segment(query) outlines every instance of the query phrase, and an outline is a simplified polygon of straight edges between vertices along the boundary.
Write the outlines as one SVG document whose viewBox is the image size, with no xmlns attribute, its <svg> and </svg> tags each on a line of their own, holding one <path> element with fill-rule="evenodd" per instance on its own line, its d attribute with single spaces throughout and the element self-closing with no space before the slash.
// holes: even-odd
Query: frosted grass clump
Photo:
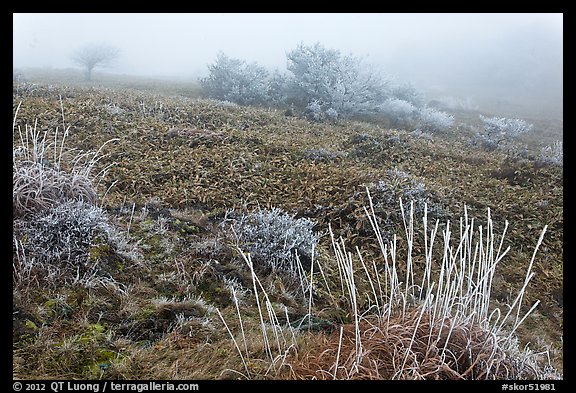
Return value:
<svg viewBox="0 0 576 393">
<path fill-rule="evenodd" d="M 540 159 L 539 159 L 542 163 L 546 164 L 559 166 L 563 166 L 563 141 L 556 141 L 551 145 L 547 146 L 541 149 Z"/>
</svg>

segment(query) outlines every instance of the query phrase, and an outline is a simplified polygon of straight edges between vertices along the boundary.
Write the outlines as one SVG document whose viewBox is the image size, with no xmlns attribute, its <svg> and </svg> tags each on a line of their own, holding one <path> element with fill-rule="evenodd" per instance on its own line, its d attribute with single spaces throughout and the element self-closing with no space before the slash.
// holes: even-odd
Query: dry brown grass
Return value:
<svg viewBox="0 0 576 393">
<path fill-rule="evenodd" d="M 339 331 L 318 337 L 315 344 L 288 361 L 291 370 L 283 376 L 292 379 L 429 379 L 441 380 L 520 379 L 535 379 L 541 376 L 527 365 L 520 369 L 506 351 L 499 345 L 502 339 L 477 324 L 458 324 L 451 327 L 451 320 L 447 319 L 442 326 L 432 323 L 432 316 L 428 313 L 421 314 L 421 310 L 415 307 L 403 317 L 400 313 L 389 319 L 379 319 L 363 320 L 360 325 L 362 349 L 359 363 L 357 358 L 355 334 L 355 326 L 351 324 L 342 326 L 342 339 Z"/>
</svg>

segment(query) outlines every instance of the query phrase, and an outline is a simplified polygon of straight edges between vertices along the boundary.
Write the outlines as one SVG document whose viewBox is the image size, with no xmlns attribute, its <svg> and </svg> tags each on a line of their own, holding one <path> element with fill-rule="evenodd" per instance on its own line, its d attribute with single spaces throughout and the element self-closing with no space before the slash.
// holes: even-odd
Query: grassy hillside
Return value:
<svg viewBox="0 0 576 393">
<path fill-rule="evenodd" d="M 406 272 L 407 237 L 397 201 L 401 195 L 407 204 L 411 195 L 416 199 L 415 237 L 412 247 L 414 273 L 425 271 L 421 208 L 427 201 L 430 229 L 439 218 L 439 239 L 448 219 L 456 235 L 464 210 L 486 229 L 488 207 L 497 234 L 509 223 L 502 249 L 511 248 L 493 273 L 490 310 L 511 304 L 523 284 L 539 235 L 546 224 L 547 230 L 533 265 L 534 275 L 523 297 L 522 314 L 540 299 L 539 305 L 516 330 L 521 348 L 528 342 L 533 352 L 549 351 L 552 366 L 562 372 L 563 300 L 563 168 L 538 162 L 540 148 L 562 137 L 562 124 L 535 120 L 535 129 L 516 142 L 527 145 L 526 152 L 486 151 L 469 143 L 478 124 L 478 113 L 456 112 L 456 127 L 442 135 L 421 135 L 366 122 L 312 123 L 270 108 L 251 108 L 197 98 L 198 90 L 192 86 L 178 88 L 155 81 L 109 81 L 92 85 L 70 82 L 53 75 L 50 81 L 14 84 L 13 109 L 15 115 L 14 152 L 22 146 L 27 125 L 36 128 L 40 139 L 47 132 L 45 158 L 52 166 L 62 157 L 57 170 L 73 172 L 74 164 L 67 159 L 83 152 L 98 152 L 100 158 L 91 162 L 96 198 L 106 217 L 105 230 L 91 238 L 82 263 L 50 258 L 33 250 L 34 220 L 42 209 L 14 216 L 13 369 L 14 378 L 207 379 L 234 378 L 309 378 L 321 365 L 318 348 L 338 348 L 338 333 L 354 325 L 354 317 L 329 233 L 330 229 L 356 255 L 355 246 L 376 274 L 365 274 L 358 258 L 355 263 L 358 310 L 373 311 L 376 296 L 375 280 L 385 277 L 387 264 L 364 208 L 369 206 L 367 188 L 373 200 L 376 215 L 388 241 L 398 234 L 399 276 Z M 256 282 L 242 251 L 250 248 L 232 228 L 250 213 L 275 207 L 296 219 L 310 218 L 320 239 L 312 260 L 303 261 L 301 273 L 275 271 L 263 262 L 256 270 L 277 321 L 271 327 L 284 363 L 292 365 L 293 373 L 272 360 L 261 327 Z M 441 378 L 474 376 L 461 369 L 451 374 L 436 374 Z M 430 258 L 442 261 L 442 248 Z M 292 345 L 280 346 L 279 335 Z M 237 338 L 238 349 L 227 329 Z M 432 274 L 439 275 L 439 263 Z"/>
</svg>

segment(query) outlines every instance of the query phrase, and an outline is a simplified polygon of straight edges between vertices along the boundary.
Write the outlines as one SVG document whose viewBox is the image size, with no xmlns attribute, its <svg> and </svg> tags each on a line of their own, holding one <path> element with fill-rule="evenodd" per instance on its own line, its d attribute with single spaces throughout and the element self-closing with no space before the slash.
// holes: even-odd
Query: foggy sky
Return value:
<svg viewBox="0 0 576 393">
<path fill-rule="evenodd" d="M 122 56 L 108 72 L 134 75 L 196 77 L 206 75 L 208 64 L 213 62 L 219 52 L 271 68 L 286 69 L 286 53 L 302 43 L 309 45 L 318 42 L 328 48 L 340 50 L 344 54 L 353 53 L 385 73 L 436 91 L 509 86 L 526 94 L 562 97 L 563 14 L 373 14 L 351 13 L 345 14 L 214 14 L 210 13 L 188 14 L 73 14 L 21 14 L 13 14 L 13 67 L 45 67 L 62 68 L 77 67 L 69 57 L 75 49 L 87 43 L 105 43 L 119 47 Z"/>
</svg>

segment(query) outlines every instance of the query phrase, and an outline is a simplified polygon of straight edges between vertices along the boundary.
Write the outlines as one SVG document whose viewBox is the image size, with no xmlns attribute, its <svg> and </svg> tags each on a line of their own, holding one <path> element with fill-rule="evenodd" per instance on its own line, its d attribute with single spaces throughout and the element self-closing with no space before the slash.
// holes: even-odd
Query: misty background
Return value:
<svg viewBox="0 0 576 393">
<path fill-rule="evenodd" d="M 409 82 L 426 93 L 427 100 L 457 98 L 497 113 L 499 107 L 516 108 L 518 116 L 529 115 L 562 119 L 563 113 L 563 14 L 524 14 L 368 14 L 358 13 L 214 14 L 210 13 L 184 14 L 161 13 L 157 14 L 83 14 L 13 13 L 13 67 L 19 69 L 31 67 L 44 67 L 56 69 L 79 68 L 71 59 L 72 52 L 88 43 L 104 43 L 120 48 L 121 54 L 112 67 L 98 70 L 118 74 L 192 80 L 205 76 L 220 50 L 231 57 L 257 63 L 270 69 L 286 70 L 286 53 L 301 43 L 308 45 L 318 42 L 327 48 L 340 50 L 344 54 L 352 53 L 384 75 L 403 82 Z"/>
</svg>

